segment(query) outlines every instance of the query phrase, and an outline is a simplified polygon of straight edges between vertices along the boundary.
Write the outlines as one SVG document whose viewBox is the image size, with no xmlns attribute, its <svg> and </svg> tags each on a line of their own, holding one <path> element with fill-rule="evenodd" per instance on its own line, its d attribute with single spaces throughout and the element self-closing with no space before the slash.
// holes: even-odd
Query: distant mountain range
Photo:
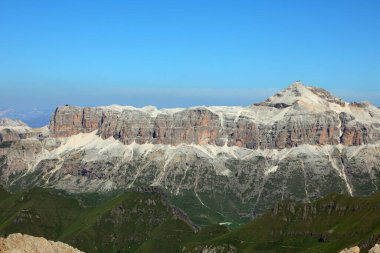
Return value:
<svg viewBox="0 0 380 253">
<path fill-rule="evenodd" d="M 49 124 L 51 116 L 51 110 L 41 110 L 37 109 L 29 110 L 25 110 L 5 109 L 1 109 L 0 107 L 0 118 L 5 118 L 16 119 L 21 120 L 31 127 L 38 128 L 46 125 Z"/>
<path fill-rule="evenodd" d="M 192 220 L 201 227 L 216 223 L 229 224 L 232 228 L 246 222 L 270 209 L 275 203 L 287 199 L 304 202 L 309 202 L 332 193 L 337 193 L 355 196 L 369 195 L 378 191 L 380 184 L 380 109 L 367 102 L 348 103 L 319 88 L 306 86 L 297 82 L 264 101 L 247 107 L 223 106 L 159 109 L 151 106 L 142 108 L 118 105 L 98 107 L 59 106 L 54 112 L 48 127 L 32 128 L 18 121 L 0 120 L 0 182 L 7 189 L 13 191 L 37 186 L 58 189 L 73 193 L 104 192 L 143 186 L 155 186 L 166 190 L 169 200 L 187 213 Z"/>
</svg>

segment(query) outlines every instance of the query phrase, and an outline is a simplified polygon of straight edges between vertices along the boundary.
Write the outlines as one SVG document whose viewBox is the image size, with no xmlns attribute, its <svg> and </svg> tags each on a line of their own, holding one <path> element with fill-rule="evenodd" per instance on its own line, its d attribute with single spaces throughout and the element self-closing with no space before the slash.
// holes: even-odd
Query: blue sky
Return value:
<svg viewBox="0 0 380 253">
<path fill-rule="evenodd" d="M 60 1 L 42 0 L 0 0 L 0 108 L 26 109 L 31 108 L 51 108 L 66 103 L 86 106 L 112 104 L 120 104 L 142 106 L 151 104 L 162 107 L 201 105 L 247 105 L 261 100 L 299 79 L 308 85 L 320 86 L 347 100 L 369 100 L 380 106 L 380 1 L 376 0 L 316 0 L 312 1 L 300 0 L 231 1 L 217 0 L 150 1 L 140 0 L 129 1 L 71 0 Z"/>
</svg>

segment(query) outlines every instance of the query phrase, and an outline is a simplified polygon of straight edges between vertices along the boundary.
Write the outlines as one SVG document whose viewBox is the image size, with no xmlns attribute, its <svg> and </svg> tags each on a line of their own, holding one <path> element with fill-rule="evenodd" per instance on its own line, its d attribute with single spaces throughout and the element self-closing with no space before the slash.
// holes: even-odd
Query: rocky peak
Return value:
<svg viewBox="0 0 380 253">
<path fill-rule="evenodd" d="M 297 81 L 292 84 L 285 89 L 278 93 L 270 97 L 263 102 L 254 105 L 263 106 L 267 106 L 279 108 L 284 108 L 289 107 L 295 105 L 300 105 L 305 108 L 315 107 L 316 108 L 329 108 L 329 103 L 333 103 L 342 106 L 346 104 L 344 101 L 334 96 L 329 92 L 321 88 L 303 85 L 301 82 Z"/>
</svg>

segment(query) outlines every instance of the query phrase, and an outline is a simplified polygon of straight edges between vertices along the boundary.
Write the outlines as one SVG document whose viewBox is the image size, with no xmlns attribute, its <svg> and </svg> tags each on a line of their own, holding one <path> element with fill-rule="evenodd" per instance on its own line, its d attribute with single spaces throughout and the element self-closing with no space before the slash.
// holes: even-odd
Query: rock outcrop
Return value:
<svg viewBox="0 0 380 253">
<path fill-rule="evenodd" d="M 378 244 L 377 243 L 374 247 L 369 250 L 369 253 L 380 253 L 380 245 Z"/>
<path fill-rule="evenodd" d="M 187 249 L 186 247 L 182 249 L 182 252 L 185 253 L 200 253 L 198 252 L 205 253 L 234 253 L 238 252 L 238 249 L 235 247 L 231 245 L 225 244 L 221 245 L 208 245 L 195 247 L 194 249 Z"/>
<path fill-rule="evenodd" d="M 68 245 L 61 242 L 57 242 L 49 241 L 41 237 L 36 237 L 18 233 L 9 235 L 5 238 L 0 238 L 0 252 L 3 253 L 52 253 L 52 252 L 59 253 L 83 253 L 83 252 Z"/>
<path fill-rule="evenodd" d="M 355 247 L 347 248 L 346 248 L 339 252 L 342 253 L 360 253 L 360 248 L 357 246 L 353 246 Z"/>
</svg>

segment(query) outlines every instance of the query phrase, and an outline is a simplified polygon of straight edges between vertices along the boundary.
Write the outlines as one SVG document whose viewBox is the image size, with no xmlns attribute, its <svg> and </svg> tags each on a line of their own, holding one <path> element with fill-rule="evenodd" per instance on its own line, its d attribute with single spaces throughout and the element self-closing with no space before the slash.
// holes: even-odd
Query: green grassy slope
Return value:
<svg viewBox="0 0 380 253">
<path fill-rule="evenodd" d="M 296 204 L 288 202 L 284 202 L 279 204 L 268 213 L 243 226 L 236 230 L 222 236 L 216 237 L 206 242 L 193 244 L 188 248 L 193 248 L 205 245 L 220 245 L 227 244 L 235 246 L 240 252 L 336 252 L 351 245 L 358 245 L 365 250 L 373 246 L 374 243 L 380 239 L 380 193 L 369 197 L 349 197 L 337 195 L 331 195 L 310 204 Z"/>
<path fill-rule="evenodd" d="M 195 234 L 187 220 L 175 213 L 173 208 L 161 193 L 121 192 L 107 195 L 89 194 L 72 196 L 58 191 L 36 188 L 23 192 L 9 193 L 0 188 L 0 236 L 18 232 L 65 242 L 86 252 L 136 252 L 141 253 L 200 252 L 206 245 L 209 249 L 218 245 L 221 253 L 227 248 L 243 252 L 336 252 L 348 246 L 359 245 L 364 251 L 380 240 L 380 193 L 369 197 L 351 197 L 336 195 L 331 195 L 310 204 L 297 204 L 290 202 L 283 202 L 277 205 L 268 213 L 232 231 L 223 226 L 215 225 L 205 227 Z"/>
<path fill-rule="evenodd" d="M 95 206 L 84 207 L 77 199 L 66 196 L 58 192 L 52 192 L 46 189 L 37 188 L 24 192 L 10 194 L 0 189 L 0 236 L 18 232 L 38 236 L 42 236 L 49 239 L 62 241 L 67 243 L 87 252 L 149 252 L 152 247 L 160 249 L 153 252 L 174 252 L 182 242 L 181 238 L 190 238 L 194 233 L 188 224 L 173 214 L 172 207 L 165 202 L 160 194 L 154 193 L 127 192 L 111 197 Z M 88 197 L 84 202 L 91 202 Z M 165 243 L 169 239 L 171 243 Z"/>
</svg>

